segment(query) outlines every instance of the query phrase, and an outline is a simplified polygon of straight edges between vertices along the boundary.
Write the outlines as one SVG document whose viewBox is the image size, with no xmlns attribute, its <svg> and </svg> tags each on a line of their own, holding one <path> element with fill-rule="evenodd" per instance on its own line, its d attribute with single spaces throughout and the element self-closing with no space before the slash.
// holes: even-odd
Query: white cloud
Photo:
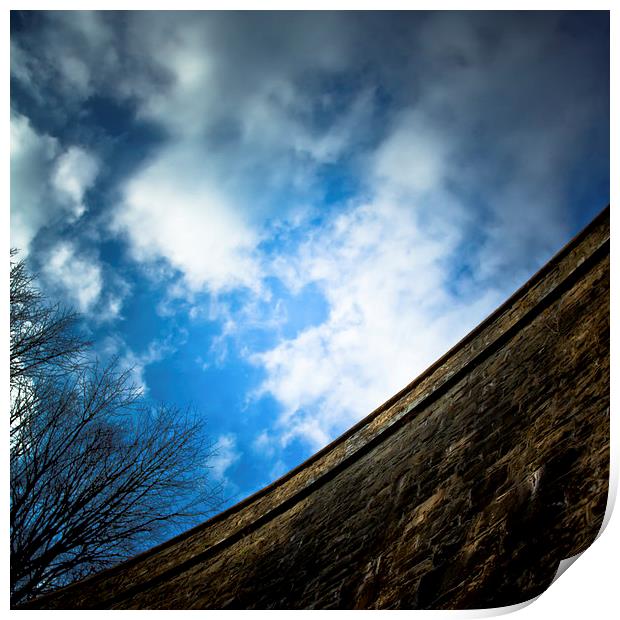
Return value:
<svg viewBox="0 0 620 620">
<path fill-rule="evenodd" d="M 99 167 L 97 159 L 91 154 L 79 147 L 73 146 L 57 158 L 52 178 L 52 184 L 59 194 L 66 198 L 72 212 L 77 219 L 87 209 L 83 201 L 85 192 L 91 187 L 98 173 Z"/>
<path fill-rule="evenodd" d="M 87 313 L 91 311 L 100 299 L 103 285 L 103 279 L 100 265 L 94 260 L 78 252 L 72 243 L 65 241 L 54 246 L 49 253 L 43 268 L 44 275 L 56 285 L 60 285 L 65 291 L 67 296 L 75 302 L 80 312 Z"/>
<path fill-rule="evenodd" d="M 129 371 L 132 384 L 144 395 L 148 394 L 149 389 L 145 376 L 146 369 L 149 365 L 160 361 L 172 354 L 186 341 L 187 335 L 186 330 L 176 330 L 174 334 L 150 342 L 146 349 L 139 353 L 135 352 L 119 335 L 108 336 L 104 341 L 100 352 L 106 358 L 117 357 L 119 368 L 124 371 Z"/>
<path fill-rule="evenodd" d="M 173 12 L 164 17 L 157 13 L 127 14 L 121 27 L 115 14 L 77 12 L 42 15 L 45 24 L 39 38 L 14 43 L 13 75 L 34 92 L 49 87 L 64 99 L 64 113 L 98 91 L 135 107 L 137 116 L 161 127 L 168 140 L 152 154 L 147 165 L 120 184 L 124 200 L 117 210 L 114 230 L 125 233 L 135 259 L 146 262 L 162 259 L 183 274 L 190 290 L 204 289 L 215 292 L 241 287 L 258 290 L 262 272 L 254 252 L 272 218 L 286 218 L 287 204 L 280 199 L 284 191 L 310 192 L 318 165 L 335 161 L 351 148 L 361 125 L 368 124 L 373 105 L 371 90 L 364 90 L 343 103 L 333 96 L 323 96 L 317 108 L 297 82 L 315 71 L 334 72 L 344 68 L 350 55 L 345 18 L 338 15 L 307 15 L 303 17 L 251 14 L 240 17 L 231 14 Z M 59 165 L 56 184 L 71 198 L 75 212 L 79 213 L 84 188 L 97 169 L 72 152 L 65 163 L 74 164 L 69 174 Z M 251 42 L 258 27 L 264 35 L 262 44 L 254 46 Z"/>
<path fill-rule="evenodd" d="M 111 294 L 108 298 L 105 306 L 101 310 L 100 316 L 102 321 L 109 321 L 119 317 L 122 309 L 124 295 Z"/>
<path fill-rule="evenodd" d="M 435 15 L 426 24 L 430 34 L 418 41 L 418 91 L 390 119 L 386 132 L 373 153 L 366 154 L 369 200 L 333 215 L 292 255 L 279 256 L 273 264 L 277 274 L 293 292 L 311 281 L 318 285 L 329 306 L 328 320 L 249 358 L 268 373 L 259 393 L 272 395 L 282 406 L 282 414 L 270 431 L 284 445 L 296 438 L 303 438 L 316 450 L 404 386 L 476 324 L 559 247 L 565 229 L 561 207 L 567 187 L 563 173 L 588 129 L 580 104 L 589 109 L 587 89 L 578 88 L 573 101 L 558 106 L 571 119 L 573 131 L 565 131 L 565 120 L 533 95 L 549 81 L 556 79 L 554 62 L 536 62 L 554 23 L 545 22 L 533 39 L 521 40 L 510 26 L 498 35 L 504 53 L 483 53 L 484 43 L 470 18 L 454 20 L 449 16 Z M 449 48 L 437 47 L 433 31 L 451 32 Z M 488 139 L 488 124 L 492 123 L 494 140 Z M 535 71 L 524 76 L 524 63 Z M 503 102 L 490 108 L 486 101 Z"/>
<path fill-rule="evenodd" d="M 46 210 L 45 204 L 49 194 L 48 178 L 49 170 L 59 150 L 58 140 L 46 135 L 40 135 L 34 130 L 25 116 L 15 113 L 11 113 L 11 245 L 27 253 L 30 243 L 40 228 L 46 224 L 55 210 L 53 202 Z"/>
<path fill-rule="evenodd" d="M 275 452 L 274 442 L 274 438 L 270 435 L 268 431 L 264 430 L 256 436 L 252 443 L 252 448 L 256 453 L 261 455 L 267 458 L 271 458 Z"/>
<path fill-rule="evenodd" d="M 138 173 L 125 185 L 123 201 L 114 214 L 114 228 L 128 237 L 135 258 L 141 261 L 152 261 L 163 257 L 175 268 L 182 272 L 190 289 L 197 290 L 204 288 L 216 292 L 242 286 L 258 288 L 260 280 L 259 268 L 252 253 L 259 238 L 239 211 L 209 183 L 201 152 L 184 146 L 164 151 L 156 160 Z"/>
<path fill-rule="evenodd" d="M 55 243 L 43 252 L 40 272 L 47 290 L 51 287 L 54 297 L 62 299 L 81 313 L 87 316 L 90 322 L 98 324 L 122 318 L 121 313 L 124 301 L 131 289 L 128 283 L 121 277 L 105 269 L 105 265 L 101 262 L 94 252 L 81 249 L 73 242 L 62 240 Z"/>
<path fill-rule="evenodd" d="M 375 154 L 374 172 L 381 182 L 396 185 L 400 191 L 413 192 L 431 191 L 442 185 L 445 180 L 446 168 L 446 159 L 449 148 L 448 142 L 423 113 L 413 109 L 408 109 L 401 114 L 388 137 L 381 145 Z"/>
<path fill-rule="evenodd" d="M 497 291 L 488 289 L 458 300 L 448 289 L 449 274 L 444 262 L 456 245 L 458 237 L 449 225 L 434 231 L 425 230 L 418 222 L 419 207 L 394 203 L 386 198 L 373 203 L 361 205 L 339 216 L 305 245 L 297 258 L 282 277 L 296 284 L 315 281 L 329 302 L 329 317 L 323 324 L 302 331 L 296 338 L 283 341 L 271 350 L 252 356 L 252 361 L 264 367 L 268 374 L 260 392 L 273 395 L 285 408 L 275 429 L 284 445 L 296 437 L 304 437 L 315 449 L 320 447 L 404 386 L 494 307 L 500 297 Z"/>
<path fill-rule="evenodd" d="M 360 174 L 368 180 L 370 200 L 342 211 L 343 204 L 295 251 L 277 256 L 271 267 L 293 292 L 314 281 L 329 305 L 328 320 L 249 358 L 268 374 L 258 393 L 272 395 L 284 409 L 276 423 L 256 440 L 255 446 L 266 450 L 302 437 L 316 450 L 404 386 L 476 324 L 556 250 L 565 231 L 561 211 L 564 188 L 557 171 L 565 169 L 588 125 L 578 110 L 581 100 L 589 108 L 586 90 L 564 107 L 574 123 L 575 132 L 564 131 L 564 119 L 554 116 L 531 95 L 555 76 L 553 63 L 540 67 L 535 60 L 552 25 L 547 24 L 533 41 L 521 41 L 511 29 L 501 34 L 507 52 L 495 55 L 481 52 L 482 43 L 473 23 L 432 18 L 430 28 L 454 32 L 453 49 L 436 48 L 437 37 L 422 38 L 420 54 L 420 88 L 389 120 L 386 133 L 374 151 L 366 154 L 366 169 Z M 340 147 L 323 147 L 320 141 L 305 150 L 327 161 Z M 302 134 L 283 124 L 294 143 L 303 146 Z M 270 128 L 269 106 L 255 126 Z M 523 78 L 523 60 L 540 73 Z M 487 124 L 495 123 L 495 141 L 487 140 Z M 489 101 L 503 101 L 497 112 L 484 103 Z M 465 249 L 467 233 L 477 241 Z M 335 146 L 339 143 L 338 132 L 332 133 Z M 287 98 L 293 103 L 297 94 L 294 90 Z M 530 119 L 515 126 L 514 119 Z"/>
<path fill-rule="evenodd" d="M 64 151 L 57 139 L 46 134 L 37 133 L 27 117 L 16 112 L 11 112 L 11 245 L 21 250 L 23 256 L 28 253 L 32 240 L 41 229 L 63 219 L 71 220 L 80 216 L 86 208 L 83 201 L 85 191 L 94 183 L 98 170 L 97 161 L 93 155 L 80 147 L 70 146 Z"/>
<path fill-rule="evenodd" d="M 237 440 L 234 434 L 231 433 L 219 436 L 214 446 L 214 455 L 209 458 L 209 462 L 210 472 L 214 479 L 219 482 L 226 481 L 226 472 L 232 465 L 240 459 L 241 455 L 237 448 Z"/>
<path fill-rule="evenodd" d="M 590 50 L 561 23 L 566 18 L 559 13 L 498 15 L 439 12 L 404 20 L 386 13 L 372 19 L 340 13 L 250 14 L 191 12 L 117 14 L 91 11 L 42 13 L 41 29 L 15 37 L 11 56 L 13 76 L 32 90 L 51 88 L 66 99 L 65 110 L 97 92 L 134 106 L 138 115 L 162 128 L 168 141 L 151 162 L 161 175 L 161 186 L 188 186 L 195 200 L 224 205 L 201 219 L 214 219 L 214 228 L 237 236 L 223 249 L 224 265 L 234 263 L 260 240 L 265 223 L 275 216 L 285 219 L 288 206 L 281 193 L 297 192 L 294 203 L 310 199 L 320 166 L 353 154 L 373 161 L 372 172 L 414 191 L 431 191 L 459 166 L 460 174 L 449 179 L 460 192 L 485 187 L 481 201 L 496 230 L 488 246 L 490 260 L 480 263 L 504 271 L 534 247 L 542 257 L 564 232 L 557 170 L 568 170 L 600 104 L 592 78 Z M 182 253 L 205 254 L 200 244 L 180 250 L 175 236 L 146 253 L 137 231 L 135 257 L 159 256 L 187 273 L 194 283 L 207 282 L 215 288 L 239 286 L 232 267 L 215 272 Z M 194 160 L 189 171 L 172 165 L 181 151 Z M 152 177 L 142 169 L 134 179 L 139 195 Z M 138 216 L 127 216 L 127 227 L 139 227 L 143 210 L 137 207 Z M 528 221 L 542 213 L 547 221 L 533 230 Z M 359 154 L 384 137 L 376 154 Z M 197 235 L 186 234 L 182 241 L 198 244 Z M 193 223 L 196 209 L 190 207 L 187 222 Z M 383 106 L 375 100 L 388 94 Z M 503 249 L 505 260 L 494 255 Z"/>
</svg>

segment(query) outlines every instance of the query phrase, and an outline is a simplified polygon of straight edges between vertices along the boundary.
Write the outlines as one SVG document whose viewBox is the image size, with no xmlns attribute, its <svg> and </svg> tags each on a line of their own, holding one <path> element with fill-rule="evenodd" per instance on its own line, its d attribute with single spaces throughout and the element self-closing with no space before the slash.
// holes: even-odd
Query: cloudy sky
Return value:
<svg viewBox="0 0 620 620">
<path fill-rule="evenodd" d="M 149 399 L 199 408 L 219 449 L 211 474 L 224 483 L 229 505 L 268 483 L 301 462 L 398 391 L 495 308 L 609 202 L 609 13 L 434 13 L 18 12 L 11 13 L 11 245 L 21 249 L 48 295 L 78 308 L 100 356 L 119 355 Z"/>
</svg>

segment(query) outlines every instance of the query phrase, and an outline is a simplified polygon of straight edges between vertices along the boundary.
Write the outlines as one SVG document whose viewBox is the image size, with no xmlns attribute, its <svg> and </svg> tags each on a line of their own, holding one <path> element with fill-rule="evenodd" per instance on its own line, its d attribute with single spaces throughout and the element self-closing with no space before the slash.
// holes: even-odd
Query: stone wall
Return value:
<svg viewBox="0 0 620 620">
<path fill-rule="evenodd" d="M 265 489 L 200 526 L 125 563 L 29 604 L 39 608 L 476 608 L 515 604 L 536 596 L 551 583 L 560 560 L 583 551 L 597 535 L 606 507 L 609 457 L 609 213 L 608 209 L 483 323 L 401 392 L 305 463 Z"/>
</svg>

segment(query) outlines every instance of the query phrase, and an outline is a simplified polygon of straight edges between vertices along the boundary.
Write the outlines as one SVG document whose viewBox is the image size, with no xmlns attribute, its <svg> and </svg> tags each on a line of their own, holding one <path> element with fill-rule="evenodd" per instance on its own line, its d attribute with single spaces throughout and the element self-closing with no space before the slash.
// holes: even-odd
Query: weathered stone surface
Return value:
<svg viewBox="0 0 620 620">
<path fill-rule="evenodd" d="M 539 594 L 551 583 L 560 561 L 584 550 L 598 534 L 606 506 L 609 456 L 609 214 L 608 209 L 508 301 L 421 376 L 335 442 L 278 481 L 201 526 L 126 563 L 30 604 L 40 608 L 474 608 L 502 606 L 521 602 Z"/>
</svg>

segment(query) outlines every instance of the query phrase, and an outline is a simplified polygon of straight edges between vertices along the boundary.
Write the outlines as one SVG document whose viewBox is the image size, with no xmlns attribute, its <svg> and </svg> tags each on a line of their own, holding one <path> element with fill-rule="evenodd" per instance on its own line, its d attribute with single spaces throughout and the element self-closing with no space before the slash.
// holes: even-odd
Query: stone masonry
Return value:
<svg viewBox="0 0 620 620">
<path fill-rule="evenodd" d="M 606 506 L 609 463 L 609 207 L 503 305 L 416 380 L 327 447 L 271 485 L 196 528 L 129 561 L 30 603 L 33 608 L 84 608 L 349 609 L 484 608 L 520 603 L 541 593 L 551 584 L 560 561 L 586 549 L 600 530 Z"/>
</svg>

